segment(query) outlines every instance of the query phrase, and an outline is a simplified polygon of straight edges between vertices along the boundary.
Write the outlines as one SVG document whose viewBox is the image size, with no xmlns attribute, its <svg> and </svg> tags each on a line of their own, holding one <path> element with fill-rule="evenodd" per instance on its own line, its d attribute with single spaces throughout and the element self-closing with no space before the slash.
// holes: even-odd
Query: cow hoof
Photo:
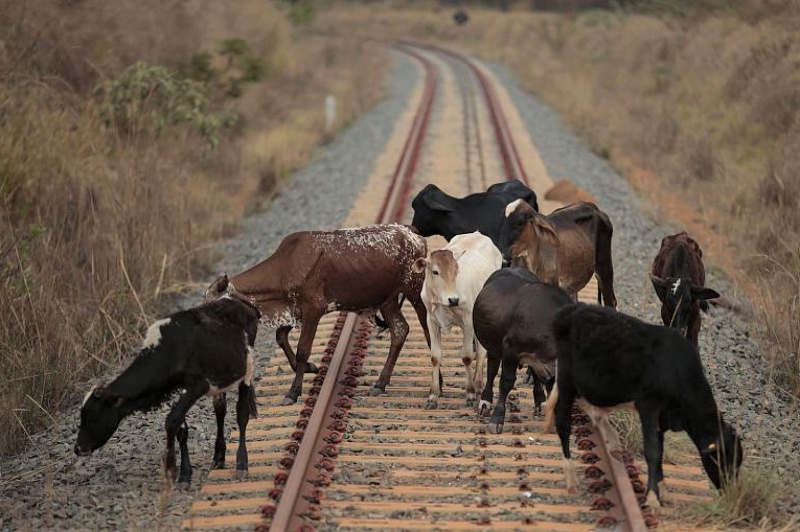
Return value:
<svg viewBox="0 0 800 532">
<path fill-rule="evenodd" d="M 481 399 L 478 405 L 478 412 L 480 416 L 485 416 L 490 412 L 491 408 L 491 403 L 487 402 L 488 401 Z"/>
<path fill-rule="evenodd" d="M 237 480 L 242 481 L 247 480 L 248 476 L 248 471 L 249 470 L 246 469 L 242 470 L 237 470 L 236 472 L 236 476 Z"/>
<path fill-rule="evenodd" d="M 649 491 L 646 497 L 645 505 L 652 511 L 652 513 L 657 515 L 661 505 L 659 501 L 657 496 L 654 491 Z"/>
<path fill-rule="evenodd" d="M 438 404 L 437 400 L 433 399 L 429 399 L 426 404 L 425 409 L 428 410 L 433 410 L 438 409 Z"/>
<path fill-rule="evenodd" d="M 370 395 L 372 396 L 376 396 L 385 395 L 385 390 L 380 388 L 376 386 L 374 386 L 370 391 Z"/>
<path fill-rule="evenodd" d="M 502 422 L 500 423 L 489 423 L 487 426 L 488 431 L 492 434 L 499 435 L 503 433 L 503 428 L 504 426 Z"/>
<path fill-rule="evenodd" d="M 285 396 L 281 403 L 281 406 L 287 406 L 295 404 L 298 400 L 289 396 Z"/>
<path fill-rule="evenodd" d="M 543 412 L 541 405 L 537 406 L 535 406 L 534 411 L 534 416 L 538 417 L 541 416 L 542 416 Z"/>
<path fill-rule="evenodd" d="M 190 482 L 188 481 L 181 481 L 176 484 L 176 489 L 179 491 L 187 491 L 190 487 Z"/>
<path fill-rule="evenodd" d="M 222 460 L 214 460 L 212 463 L 211 469 L 215 470 L 220 469 L 224 469 L 225 467 L 225 463 L 224 459 Z"/>
<path fill-rule="evenodd" d="M 309 373 L 318 374 L 319 370 L 318 366 L 313 363 L 309 362 L 306 363 L 306 368 L 305 373 Z"/>
</svg>

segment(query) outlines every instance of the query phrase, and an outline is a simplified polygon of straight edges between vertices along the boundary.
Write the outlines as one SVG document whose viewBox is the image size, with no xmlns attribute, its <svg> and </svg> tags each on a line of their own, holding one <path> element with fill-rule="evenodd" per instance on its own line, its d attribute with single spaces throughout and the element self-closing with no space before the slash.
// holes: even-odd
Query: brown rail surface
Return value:
<svg viewBox="0 0 800 532">
<path fill-rule="evenodd" d="M 504 435 L 487 434 L 485 422 L 464 404 L 464 368 L 457 356 L 443 358 L 442 371 L 445 383 L 438 410 L 424 410 L 431 379 L 430 354 L 413 310 L 405 315 L 412 328 L 384 397 L 369 395 L 388 351 L 388 338 L 377 336 L 368 322 L 355 314 L 329 314 L 320 325 L 313 353 L 322 352 L 320 375 L 308 375 L 303 389 L 309 391 L 296 406 L 277 406 L 294 375 L 279 364 L 266 369 L 257 388 L 261 416 L 248 430 L 251 469 L 249 482 L 235 482 L 231 471 L 212 471 L 183 528 L 254 528 L 274 530 L 588 530 L 601 527 L 638 531 L 656 523 L 655 516 L 642 514 L 638 502 L 644 477 L 629 459 L 625 464 L 607 457 L 599 437 L 583 415 L 575 414 L 574 458 L 583 462 L 582 492 L 569 495 L 564 488 L 563 461 L 557 435 L 541 433 L 542 421 L 532 416 L 532 395 L 520 381 L 511 397 Z M 491 79 L 466 58 L 437 48 L 405 45 L 402 49 L 424 65 L 426 79 L 414 121 L 376 217 L 375 222 L 407 221 L 410 190 L 437 93 L 437 74 L 432 55 L 467 64 L 480 88 L 507 176 L 527 179 Z M 709 489 L 698 468 L 664 467 L 676 500 L 702 497 Z M 445 335 L 445 353 L 458 352 L 461 340 L 455 334 Z M 477 112 L 468 112 L 474 131 L 480 131 Z M 485 176 L 469 186 L 480 189 L 486 186 Z M 462 99 L 476 91 L 461 89 Z M 476 104 L 465 102 L 464 110 Z"/>
</svg>

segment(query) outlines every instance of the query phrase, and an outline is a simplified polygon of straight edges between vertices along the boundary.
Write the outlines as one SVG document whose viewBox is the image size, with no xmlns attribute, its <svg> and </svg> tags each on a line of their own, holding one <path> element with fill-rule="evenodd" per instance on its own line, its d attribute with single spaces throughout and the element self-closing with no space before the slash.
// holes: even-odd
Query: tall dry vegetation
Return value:
<svg viewBox="0 0 800 532">
<path fill-rule="evenodd" d="M 796 0 L 644 0 L 637 2 L 607 2 L 636 8 L 545 13 L 528 11 L 522 1 L 512 13 L 471 9 L 469 24 L 456 27 L 449 11 L 381 10 L 351 12 L 339 22 L 377 38 L 401 37 L 442 43 L 509 66 L 523 86 L 541 97 L 562 115 L 598 155 L 607 158 L 650 197 L 657 210 L 697 235 L 713 264 L 727 270 L 754 305 L 760 328 L 771 341 L 764 352 L 778 384 L 798 397 L 800 393 L 800 218 L 797 214 L 800 194 L 800 6 Z M 692 211 L 670 208 L 674 203 L 690 205 Z"/>
<path fill-rule="evenodd" d="M 291 24 L 292 7 L 260 1 L 213 2 L 209 0 L 122 0 L 110 3 L 99 0 L 0 0 L 0 304 L 6 310 L 0 319 L 0 425 L 0 455 L 17 450 L 27 435 L 46 425 L 57 410 L 81 396 L 86 379 L 125 363 L 139 341 L 141 329 L 157 313 L 171 310 L 169 297 L 194 281 L 210 264 L 209 244 L 232 227 L 236 220 L 261 198 L 268 198 L 285 173 L 306 161 L 314 146 L 326 140 L 322 101 L 329 92 L 339 97 L 337 128 L 376 100 L 385 59 L 352 38 L 308 37 L 315 13 L 309 10 Z"/>
</svg>

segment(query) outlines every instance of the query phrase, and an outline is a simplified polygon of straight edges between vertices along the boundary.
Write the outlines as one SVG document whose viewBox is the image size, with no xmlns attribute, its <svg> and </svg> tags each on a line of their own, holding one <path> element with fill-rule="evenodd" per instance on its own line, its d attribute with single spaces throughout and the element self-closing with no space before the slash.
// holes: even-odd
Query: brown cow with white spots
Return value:
<svg viewBox="0 0 800 532">
<path fill-rule="evenodd" d="M 301 393 L 303 373 L 317 371 L 308 361 L 318 324 L 323 315 L 333 311 L 374 312 L 379 310 L 389 326 L 391 340 L 388 358 L 372 392 L 374 396 L 384 392 L 410 328 L 401 311 L 402 296 L 412 304 L 429 343 L 425 306 L 419 296 L 425 276 L 414 269 L 414 261 L 427 255 L 426 240 L 404 225 L 386 224 L 366 227 L 324 231 L 305 231 L 293 233 L 284 238 L 273 255 L 247 270 L 229 279 L 224 275 L 215 280 L 206 291 L 206 300 L 214 300 L 227 293 L 236 294 L 251 301 L 262 313 L 261 323 L 276 330 L 276 339 L 296 374 L 292 385 L 283 402 L 285 406 L 296 402 Z M 301 327 L 296 356 L 288 340 L 289 332 L 295 327 Z"/>
</svg>

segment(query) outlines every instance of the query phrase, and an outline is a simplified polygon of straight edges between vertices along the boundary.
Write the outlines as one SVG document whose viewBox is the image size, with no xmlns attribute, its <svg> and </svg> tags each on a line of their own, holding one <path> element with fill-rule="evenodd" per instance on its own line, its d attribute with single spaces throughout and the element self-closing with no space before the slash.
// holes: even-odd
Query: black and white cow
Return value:
<svg viewBox="0 0 800 532">
<path fill-rule="evenodd" d="M 493 184 L 484 192 L 474 193 L 461 198 L 450 196 L 434 184 L 429 184 L 418 193 L 412 201 L 412 207 L 414 214 L 411 225 L 423 236 L 442 235 L 448 242 L 456 235 L 479 231 L 490 238 L 496 246 L 505 215 L 505 208 L 511 202 L 520 198 L 538 211 L 537 195 L 521 181 L 516 179 Z"/>
<path fill-rule="evenodd" d="M 257 415 L 255 396 L 251 383 L 253 375 L 253 350 L 260 312 L 248 302 L 227 297 L 204 305 L 175 313 L 151 325 L 139 353 L 127 369 L 106 386 L 95 387 L 87 394 L 81 409 L 79 431 L 74 450 L 80 456 L 89 455 L 108 441 L 124 418 L 137 411 L 148 411 L 158 407 L 179 391 L 179 398 L 167 416 L 166 425 L 167 444 L 162 461 L 167 478 L 174 482 L 176 473 L 175 442 L 177 438 L 181 454 L 178 488 L 186 488 L 190 483 L 192 471 L 187 448 L 188 428 L 185 422 L 185 414 L 202 395 L 212 396 L 217 422 L 217 434 L 212 468 L 224 468 L 225 456 L 224 419 L 226 412 L 226 392 L 238 388 L 237 419 L 240 434 L 236 463 L 237 475 L 240 479 L 247 478 L 248 460 L 245 441 L 248 419 Z"/>
</svg>

